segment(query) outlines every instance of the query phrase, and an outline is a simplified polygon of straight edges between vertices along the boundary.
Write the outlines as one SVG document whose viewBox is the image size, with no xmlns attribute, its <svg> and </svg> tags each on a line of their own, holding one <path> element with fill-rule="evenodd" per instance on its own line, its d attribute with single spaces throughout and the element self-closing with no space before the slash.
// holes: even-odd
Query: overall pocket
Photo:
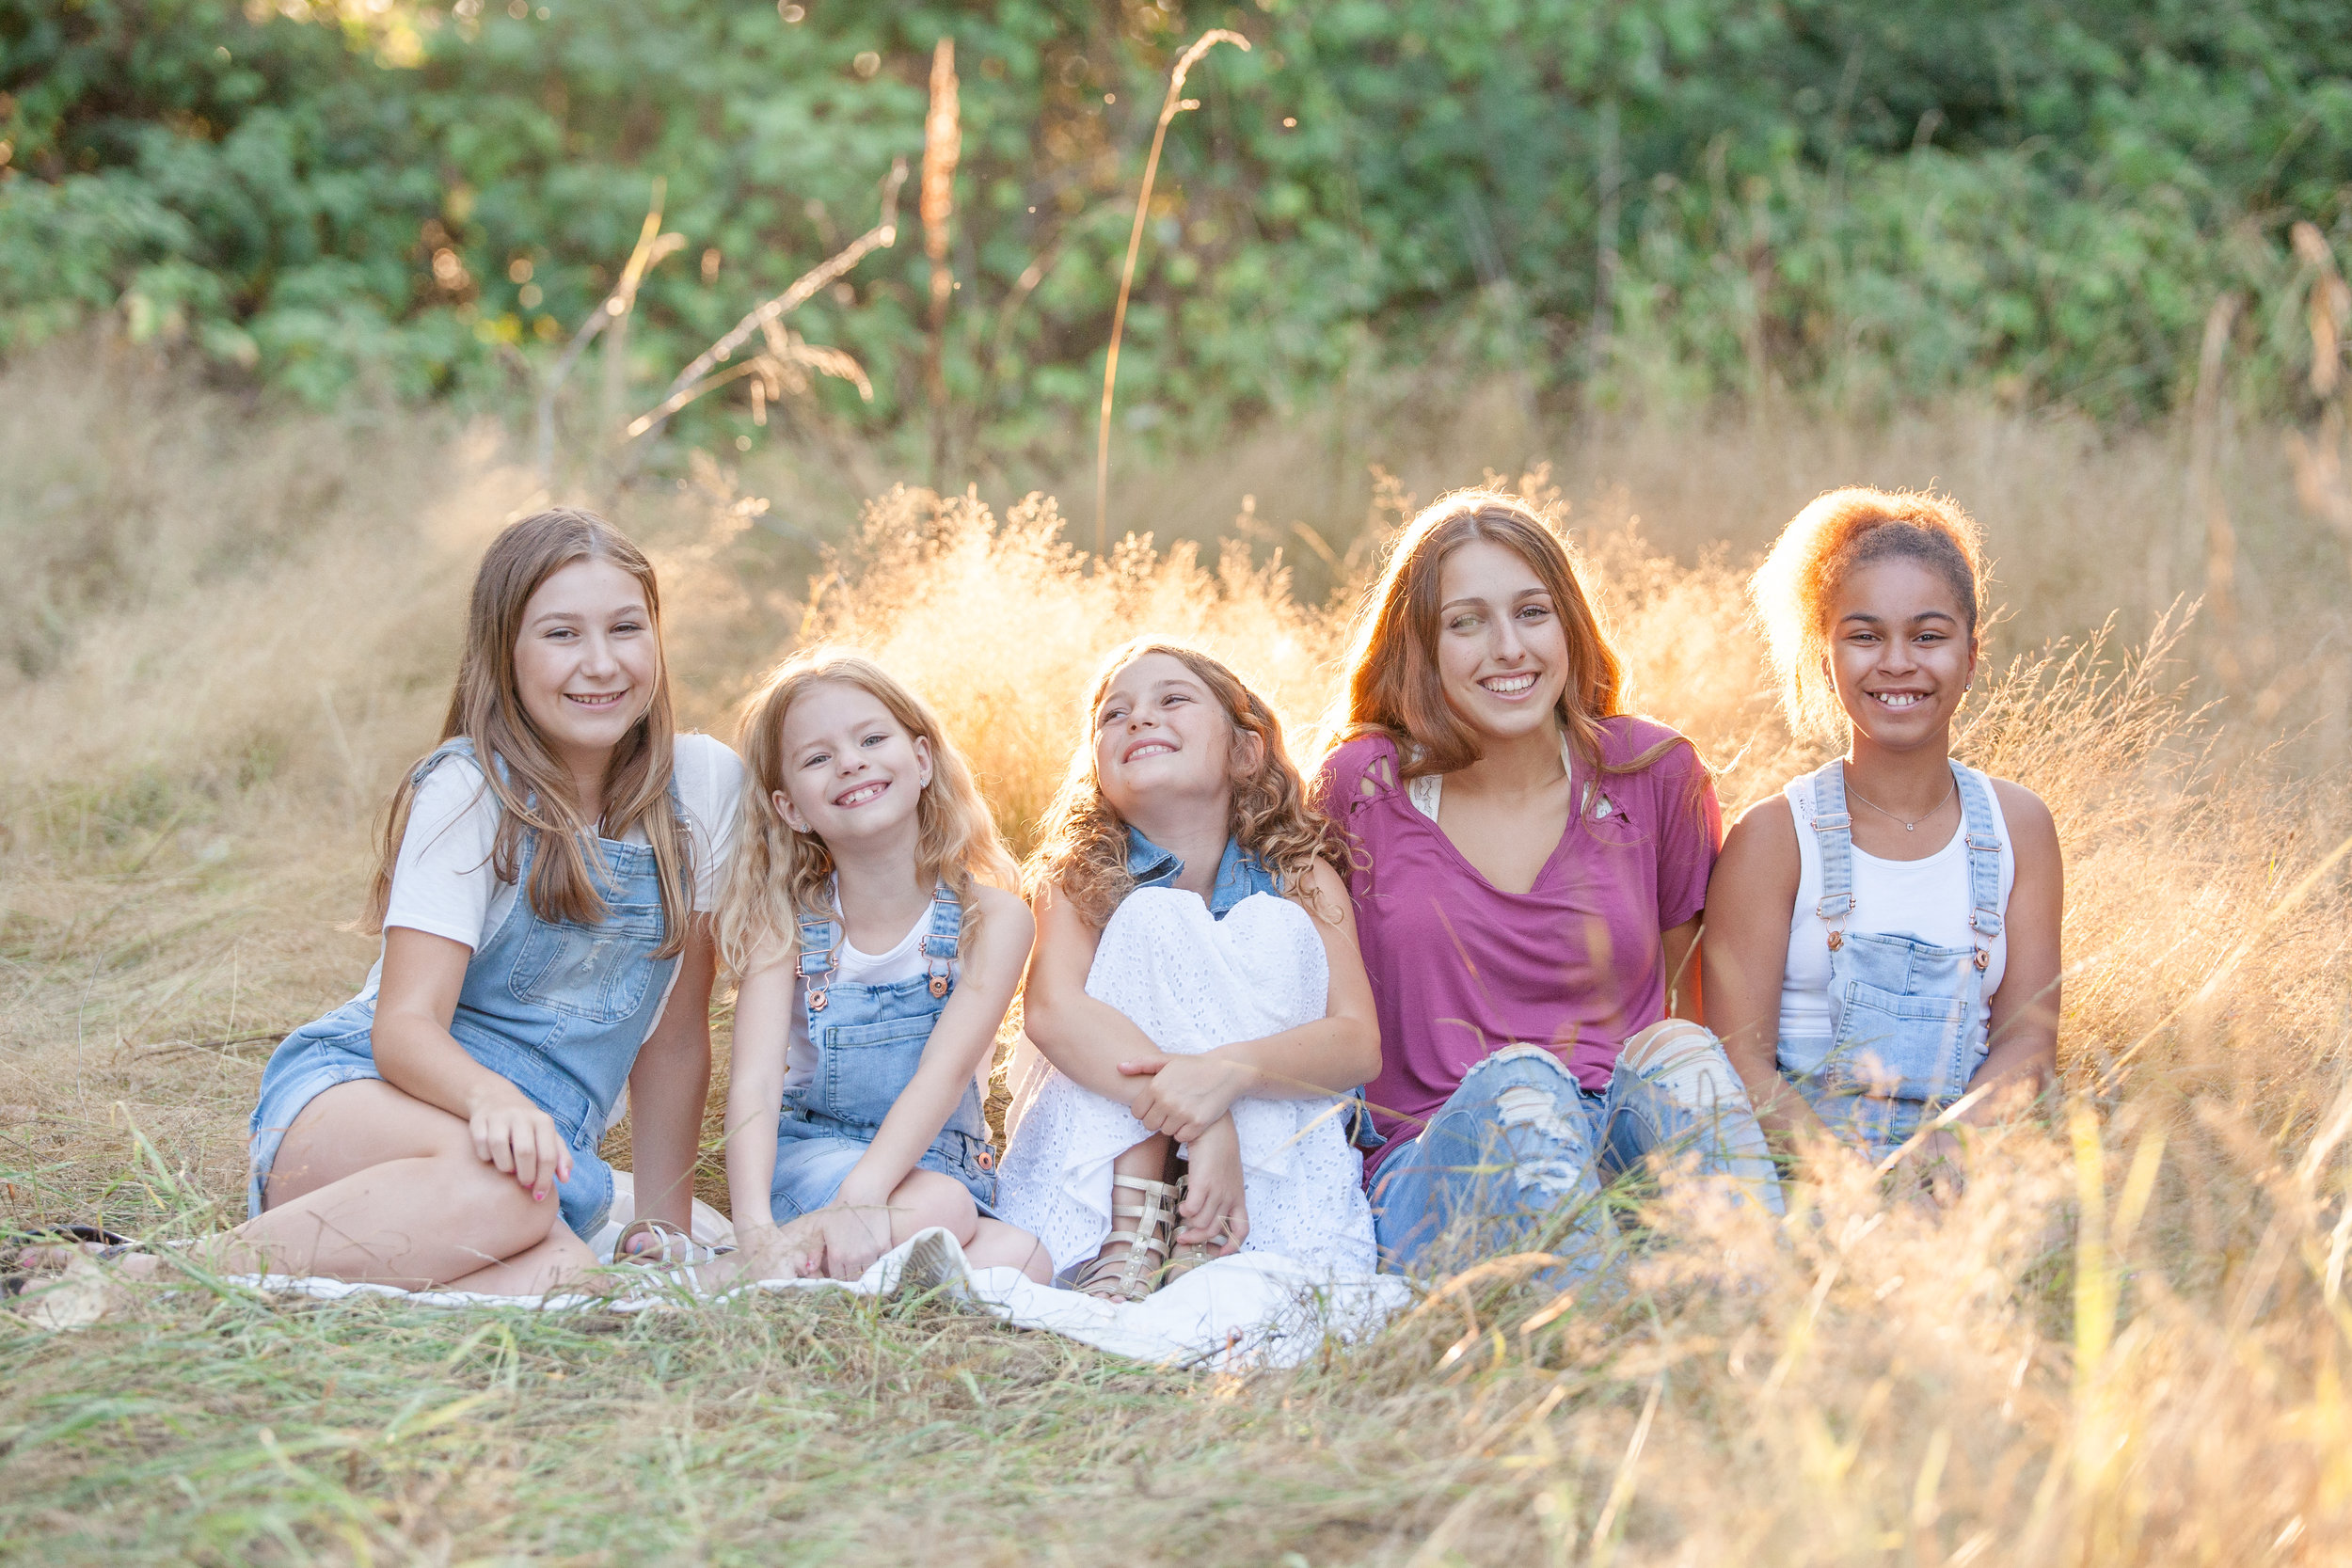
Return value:
<svg viewBox="0 0 2352 1568">
<path fill-rule="evenodd" d="M 1961 997 L 1902 994 L 1855 980 L 1842 988 L 1838 1032 L 1825 1069 L 1829 1092 L 1883 1099 L 1925 1101 L 1955 1099 L 1975 1065 L 1965 1062 L 1966 1006 Z"/>
<path fill-rule="evenodd" d="M 655 966 L 647 960 L 662 938 L 660 903 L 609 904 L 607 920 L 596 927 L 533 919 L 510 972 L 509 990 L 516 998 L 597 1023 L 613 1023 L 632 1016 L 644 1001 Z"/>
<path fill-rule="evenodd" d="M 914 1075 L 937 1016 L 929 1013 L 860 1024 L 825 1027 L 819 1030 L 821 1065 L 818 1076 L 821 1100 L 810 1109 L 843 1121 L 877 1127 Z"/>
</svg>

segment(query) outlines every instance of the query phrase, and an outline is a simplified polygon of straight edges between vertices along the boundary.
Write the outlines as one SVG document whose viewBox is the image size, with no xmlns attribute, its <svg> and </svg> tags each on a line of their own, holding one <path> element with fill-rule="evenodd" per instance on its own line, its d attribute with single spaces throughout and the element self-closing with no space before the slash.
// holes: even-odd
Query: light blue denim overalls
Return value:
<svg viewBox="0 0 2352 1568">
<path fill-rule="evenodd" d="M 771 1184 L 771 1214 L 779 1226 L 828 1205 L 864 1155 L 886 1115 L 914 1078 L 932 1031 L 958 979 L 962 908 L 943 881 L 934 890 L 922 947 L 927 975 L 879 985 L 831 983 L 843 936 L 837 916 L 803 913 L 799 925 L 803 1014 L 817 1063 L 810 1080 L 787 1092 L 779 1122 L 776 1165 Z M 996 1160 L 977 1083 L 967 1082 L 954 1112 L 917 1164 L 957 1179 L 970 1192 L 982 1215 L 993 1215 Z"/>
<path fill-rule="evenodd" d="M 651 847 L 599 838 L 606 918 L 596 927 L 541 919 L 532 908 L 527 890 L 537 834 L 525 834 L 516 878 L 520 892 L 507 916 L 475 951 L 467 967 L 450 1032 L 474 1061 L 508 1079 L 552 1119 L 573 1155 L 573 1176 L 558 1187 L 562 1217 L 576 1236 L 591 1237 L 603 1223 L 613 1194 L 612 1173 L 596 1151 L 640 1051 L 660 1014 L 679 961 L 651 957 L 663 941 L 659 876 Z M 358 998 L 285 1037 L 265 1068 L 251 1128 L 249 1213 L 262 1212 L 262 1190 L 287 1128 L 315 1095 L 348 1081 L 380 1078 L 371 1049 L 374 997 Z M 411 780 L 417 787 L 446 757 L 474 754 L 469 738 L 447 741 L 418 767 Z"/>
<path fill-rule="evenodd" d="M 1951 765 L 1962 807 L 1975 942 L 1964 948 L 1941 947 L 1899 932 L 1848 932 L 1844 927 L 1854 909 L 1851 826 L 1841 761 L 1833 761 L 1811 776 L 1812 830 L 1819 844 L 1822 880 L 1817 913 L 1829 926 L 1831 1038 L 1781 1039 L 1778 1065 L 1831 1130 L 1882 1159 L 1909 1140 L 1933 1111 L 1960 1097 L 1988 1053 L 1988 1038 L 1979 1017 L 1990 942 L 2003 931 L 2000 886 L 2001 842 L 1988 792 L 1978 775 L 1956 762 Z"/>
</svg>

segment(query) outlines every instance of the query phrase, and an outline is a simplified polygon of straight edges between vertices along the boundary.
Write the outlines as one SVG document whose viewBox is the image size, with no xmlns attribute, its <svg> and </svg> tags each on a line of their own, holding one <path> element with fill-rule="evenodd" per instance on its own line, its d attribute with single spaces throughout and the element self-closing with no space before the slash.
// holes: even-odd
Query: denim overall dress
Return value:
<svg viewBox="0 0 2352 1568">
<path fill-rule="evenodd" d="M 663 934 L 658 868 L 651 847 L 599 838 L 605 918 L 596 927 L 540 918 L 525 891 L 469 960 L 450 1031 L 471 1059 L 510 1081 L 552 1119 L 573 1156 L 573 1176 L 558 1187 L 562 1217 L 576 1236 L 592 1237 L 603 1223 L 613 1194 L 612 1172 L 596 1152 L 642 1046 L 661 1011 L 678 967 L 678 958 L 654 958 Z M 261 1213 L 264 1183 L 287 1130 L 308 1101 L 327 1088 L 360 1079 L 380 1079 L 371 1047 L 375 998 L 369 994 L 288 1035 L 265 1067 L 251 1130 L 249 1213 Z M 448 756 L 473 754 L 470 741 L 461 736 L 438 748 L 412 775 L 416 786 Z M 516 879 L 527 890 L 538 835 L 526 833 Z"/>
<path fill-rule="evenodd" d="M 843 934 L 837 916 L 803 914 L 799 924 L 804 1018 L 817 1066 L 808 1081 L 787 1091 L 782 1107 L 771 1207 L 779 1226 L 827 1206 L 863 1156 L 887 1114 L 914 1078 L 932 1031 L 960 975 L 961 903 L 944 881 L 935 887 L 921 948 L 928 974 L 888 984 L 831 984 Z M 977 1083 L 967 1082 L 956 1108 L 917 1165 L 953 1177 L 968 1190 L 982 1214 L 993 1216 L 997 1163 Z"/>
<path fill-rule="evenodd" d="M 1960 1097 L 1989 1051 L 1979 1015 L 1990 942 L 2003 931 L 2000 886 L 2001 844 L 1988 790 L 1975 772 L 1951 763 L 1962 809 L 1974 942 L 1967 947 L 1942 947 L 1899 932 L 1853 932 L 1844 928 L 1854 909 L 1851 835 L 1841 761 L 1833 761 L 1811 776 L 1812 830 L 1819 844 L 1822 881 L 1817 913 L 1829 927 L 1831 1038 L 1781 1040 L 1778 1064 L 1832 1132 L 1883 1158 L 1906 1142 L 1935 1110 Z"/>
</svg>

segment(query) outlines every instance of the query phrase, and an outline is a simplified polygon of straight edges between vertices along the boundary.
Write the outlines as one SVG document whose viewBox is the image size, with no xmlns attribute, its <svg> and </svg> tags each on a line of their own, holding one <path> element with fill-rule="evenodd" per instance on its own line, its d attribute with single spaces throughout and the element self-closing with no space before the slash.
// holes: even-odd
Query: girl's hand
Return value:
<svg viewBox="0 0 2352 1568">
<path fill-rule="evenodd" d="M 735 1277 L 756 1281 L 824 1276 L 826 1237 L 813 1216 L 804 1216 L 781 1228 L 771 1224 L 739 1231 Z"/>
<path fill-rule="evenodd" d="M 1932 1130 L 1904 1162 L 1905 1168 L 1917 1196 L 1926 1199 L 1937 1209 L 1948 1208 L 1957 1201 L 1965 1187 L 1964 1143 L 1950 1127 Z"/>
<path fill-rule="evenodd" d="M 1222 1257 L 1238 1251 L 1248 1231 L 1242 1163 L 1237 1131 L 1230 1117 L 1221 1117 L 1195 1139 L 1189 1140 L 1186 1194 L 1178 1210 L 1184 1222 L 1174 1238 L 1180 1245 L 1207 1244 Z"/>
<path fill-rule="evenodd" d="M 572 1156 L 549 1115 L 516 1096 L 474 1107 L 469 1118 L 469 1128 L 478 1158 L 515 1178 L 535 1201 L 545 1201 L 558 1184 L 571 1177 Z"/>
<path fill-rule="evenodd" d="M 891 1245 L 890 1210 L 880 1204 L 847 1205 L 837 1202 L 806 1218 L 820 1227 L 824 1244 L 823 1272 L 826 1277 L 848 1281 L 857 1280 Z"/>
<path fill-rule="evenodd" d="M 1123 1076 L 1143 1079 L 1129 1107 L 1150 1131 L 1167 1133 L 1180 1143 L 1192 1143 L 1228 1115 L 1233 1102 L 1245 1096 L 1254 1078 L 1249 1069 L 1213 1055 L 1163 1055 L 1154 1060 L 1120 1062 L 1120 1070 Z"/>
</svg>

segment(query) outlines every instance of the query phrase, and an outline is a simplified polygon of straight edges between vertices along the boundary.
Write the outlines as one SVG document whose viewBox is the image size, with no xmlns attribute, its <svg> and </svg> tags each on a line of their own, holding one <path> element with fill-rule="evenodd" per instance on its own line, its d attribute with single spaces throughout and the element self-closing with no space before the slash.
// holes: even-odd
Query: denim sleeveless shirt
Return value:
<svg viewBox="0 0 2352 1568">
<path fill-rule="evenodd" d="M 1261 892 L 1280 895 L 1279 880 L 1255 855 L 1230 837 L 1219 860 L 1216 881 L 1207 902 L 1212 916 L 1220 919 L 1246 896 Z M 1127 869 L 1139 888 L 1170 886 L 1184 873 L 1184 863 L 1170 851 L 1165 850 L 1130 825 L 1128 832 Z"/>
<path fill-rule="evenodd" d="M 680 960 L 652 957 L 663 936 L 658 868 L 651 847 L 601 838 L 596 843 L 605 917 L 595 927 L 539 917 L 526 892 L 539 835 L 526 833 L 516 879 L 522 891 L 499 927 L 483 940 L 469 960 L 449 1032 L 474 1061 L 505 1078 L 552 1118 L 573 1156 L 573 1176 L 558 1187 L 564 1219 L 577 1236 L 589 1237 L 601 1226 L 613 1195 L 612 1172 L 597 1152 L 642 1046 L 660 1015 Z M 373 996 L 358 998 L 285 1037 L 266 1066 L 253 1118 L 249 1211 L 261 1212 L 262 1187 L 285 1131 L 312 1097 L 342 1082 L 379 1077 L 373 1053 Z M 427 756 L 411 777 L 416 785 L 449 756 L 473 755 L 470 740 L 458 736 Z M 681 810 L 673 781 L 671 808 Z"/>
<path fill-rule="evenodd" d="M 1831 1038 L 1780 1041 L 1779 1065 L 1831 1130 L 1883 1158 L 1908 1140 L 1935 1110 L 1960 1097 L 1988 1053 L 1987 1033 L 1978 1018 L 1990 941 L 2003 931 L 2000 888 L 2001 843 L 1991 800 L 1979 776 L 1957 763 L 1951 764 L 1962 806 L 1974 943 L 1949 948 L 1898 932 L 1851 933 L 1844 927 L 1854 908 L 1851 839 L 1842 761 L 1833 761 L 1811 776 L 1812 817 L 1809 826 L 1820 847 L 1822 879 L 1818 913 L 1829 928 Z"/>
</svg>

